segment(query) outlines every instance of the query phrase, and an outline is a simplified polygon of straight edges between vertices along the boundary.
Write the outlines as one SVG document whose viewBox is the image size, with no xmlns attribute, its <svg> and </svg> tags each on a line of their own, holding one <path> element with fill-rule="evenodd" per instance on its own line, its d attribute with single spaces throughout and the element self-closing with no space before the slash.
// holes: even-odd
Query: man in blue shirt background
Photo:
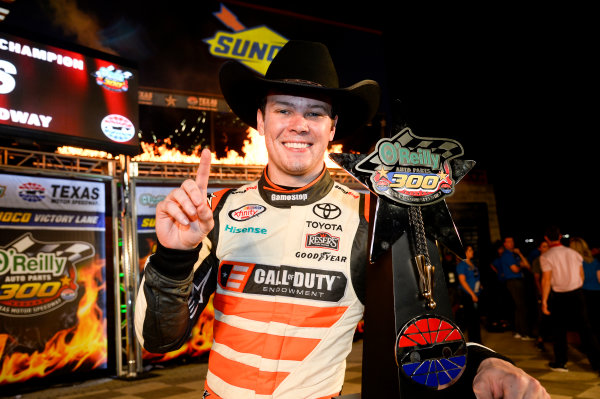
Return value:
<svg viewBox="0 0 600 399">
<path fill-rule="evenodd" d="M 526 297 L 524 277 L 522 270 L 524 268 L 530 269 L 529 263 L 518 248 L 515 247 L 514 237 L 506 236 L 503 242 L 504 250 L 500 258 L 500 267 L 499 274 L 503 274 L 506 282 L 506 286 L 513 300 L 514 306 L 514 322 L 515 338 L 525 340 L 534 340 L 531 336 L 531 328 L 528 317 L 528 307 L 526 301 Z"/>
</svg>

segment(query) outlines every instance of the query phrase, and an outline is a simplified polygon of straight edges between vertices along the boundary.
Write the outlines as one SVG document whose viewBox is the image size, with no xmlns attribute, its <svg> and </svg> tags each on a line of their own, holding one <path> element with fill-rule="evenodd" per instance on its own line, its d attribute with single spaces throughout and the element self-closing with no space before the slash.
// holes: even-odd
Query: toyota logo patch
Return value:
<svg viewBox="0 0 600 399">
<path fill-rule="evenodd" d="M 335 219 L 341 215 L 341 209 L 337 205 L 330 203 L 320 203 L 313 206 L 313 213 L 318 216 L 324 219 Z"/>
</svg>

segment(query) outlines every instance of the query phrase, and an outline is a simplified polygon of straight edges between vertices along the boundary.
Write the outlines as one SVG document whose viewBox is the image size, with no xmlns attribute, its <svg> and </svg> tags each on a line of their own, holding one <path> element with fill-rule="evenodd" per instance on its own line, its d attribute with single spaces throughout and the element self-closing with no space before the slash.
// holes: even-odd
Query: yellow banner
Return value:
<svg viewBox="0 0 600 399">
<path fill-rule="evenodd" d="M 261 74 L 265 74 L 272 60 L 281 48 L 288 40 L 277 33 L 264 26 L 257 27 L 236 32 L 218 31 L 213 38 L 203 40 L 210 45 L 209 51 L 214 56 L 238 60 L 245 65 Z"/>
</svg>

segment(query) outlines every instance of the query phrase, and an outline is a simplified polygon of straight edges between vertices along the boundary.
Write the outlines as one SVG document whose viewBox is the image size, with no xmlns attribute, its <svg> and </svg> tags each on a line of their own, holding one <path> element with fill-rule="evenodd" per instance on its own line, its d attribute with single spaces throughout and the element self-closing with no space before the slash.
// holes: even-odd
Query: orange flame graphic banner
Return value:
<svg viewBox="0 0 600 399">
<path fill-rule="evenodd" d="M 27 381 L 32 378 L 43 378 L 60 372 L 65 373 L 78 370 L 90 370 L 106 366 L 107 359 L 107 331 L 106 318 L 103 311 L 98 304 L 98 299 L 105 290 L 105 281 L 103 276 L 105 260 L 96 258 L 89 266 L 78 268 L 78 281 L 85 291 L 80 301 L 77 312 L 78 324 L 73 327 L 59 331 L 47 342 L 42 352 L 36 351 L 30 354 L 15 352 L 2 358 L 0 373 L 0 385 Z M 6 349 L 13 339 L 9 334 L 0 334 L 0 354 L 5 354 Z"/>
</svg>

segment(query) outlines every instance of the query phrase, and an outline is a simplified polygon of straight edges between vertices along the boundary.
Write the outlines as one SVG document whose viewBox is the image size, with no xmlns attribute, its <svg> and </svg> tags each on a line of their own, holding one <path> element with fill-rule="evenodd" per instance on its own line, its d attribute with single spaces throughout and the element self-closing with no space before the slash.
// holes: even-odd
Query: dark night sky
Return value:
<svg viewBox="0 0 600 399">
<path fill-rule="evenodd" d="M 545 15 L 541 10 L 536 14 L 515 16 L 511 14 L 505 18 L 483 19 L 435 34 L 420 36 L 416 31 L 408 37 L 394 34 L 387 39 L 398 42 L 413 55 L 414 64 L 410 71 L 419 78 L 419 82 L 408 80 L 392 84 L 393 92 L 405 98 L 415 120 L 409 124 L 417 131 L 442 131 L 449 127 L 460 127 L 453 136 L 464 145 L 467 158 L 476 160 L 479 166 L 487 170 L 489 178 L 495 187 L 502 233 L 519 235 L 523 232 L 540 232 L 550 222 L 558 224 L 564 230 L 597 241 L 600 222 L 595 195 L 597 185 L 592 176 L 598 153 L 597 99 L 591 88 L 595 78 L 592 72 L 591 30 L 582 19 L 572 20 L 566 9 L 561 19 L 554 13 Z M 456 20 L 440 25 L 450 28 Z"/>
<path fill-rule="evenodd" d="M 400 119 L 409 125 L 416 135 L 454 138 L 463 144 L 466 158 L 475 160 L 478 168 L 485 169 L 496 192 L 502 234 L 540 233 L 548 222 L 558 223 L 565 231 L 577 234 L 600 245 L 600 218 L 595 197 L 598 185 L 593 177 L 598 151 L 597 92 L 591 88 L 597 81 L 597 69 L 592 72 L 597 44 L 592 46 L 591 10 L 568 8 L 516 8 L 485 6 L 440 9 L 431 4 L 419 11 L 400 5 L 389 5 L 382 1 L 365 2 L 369 7 L 347 7 L 348 2 L 306 1 L 293 2 L 256 1 L 251 4 L 280 8 L 309 16 L 379 30 L 384 44 L 388 100 L 399 100 Z M 132 37 L 131 51 L 121 56 L 143 56 L 161 51 L 161 41 L 147 39 L 158 31 L 163 33 L 166 45 L 176 44 L 185 50 L 186 38 L 194 28 L 192 11 L 188 9 L 190 2 L 77 2 L 73 0 L 59 1 L 71 11 L 56 15 L 46 2 L 18 0 L 7 7 L 13 10 L 4 23 L 12 23 L 82 44 L 110 47 L 110 43 L 94 42 L 98 32 L 119 22 L 147 33 Z M 244 7 L 242 2 L 228 1 L 228 7 Z M 176 15 L 182 17 L 181 30 L 173 30 L 178 24 Z M 185 76 L 189 69 L 181 64 L 180 76 Z M 86 27 L 76 32 L 66 26 Z M 314 23 L 306 20 L 307 30 Z"/>
</svg>

